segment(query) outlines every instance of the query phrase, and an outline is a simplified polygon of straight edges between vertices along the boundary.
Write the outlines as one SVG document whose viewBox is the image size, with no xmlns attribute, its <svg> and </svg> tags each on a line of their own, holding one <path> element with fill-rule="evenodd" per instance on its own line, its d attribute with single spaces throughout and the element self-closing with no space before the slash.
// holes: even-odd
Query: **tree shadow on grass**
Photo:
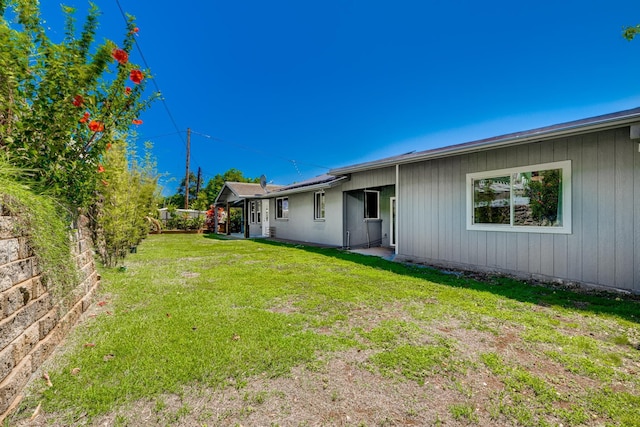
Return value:
<svg viewBox="0 0 640 427">
<path fill-rule="evenodd" d="M 420 279 L 449 286 L 488 292 L 522 302 L 545 306 L 555 306 L 602 315 L 613 315 L 631 322 L 640 323 L 640 296 L 580 288 L 568 288 L 564 286 L 550 283 L 528 282 L 494 274 L 482 274 L 474 272 L 456 271 L 445 271 L 422 265 L 400 263 L 386 260 L 376 256 L 363 255 L 336 248 L 320 247 L 262 239 L 254 239 L 255 243 L 296 249 L 351 262 L 401 275 Z"/>
</svg>

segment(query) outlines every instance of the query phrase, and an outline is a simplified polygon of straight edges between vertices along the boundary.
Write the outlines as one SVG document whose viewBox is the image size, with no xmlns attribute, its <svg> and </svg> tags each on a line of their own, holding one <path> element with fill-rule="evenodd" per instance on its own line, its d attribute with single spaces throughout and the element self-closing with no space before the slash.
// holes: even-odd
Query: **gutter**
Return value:
<svg viewBox="0 0 640 427">
<path fill-rule="evenodd" d="M 283 190 L 273 191 L 267 194 L 261 195 L 257 195 L 257 198 L 264 199 L 268 199 L 268 198 L 284 196 L 292 194 L 308 192 L 330 188 L 332 188 L 342 184 L 351 178 L 348 176 L 342 176 L 329 182 L 325 182 L 311 185 L 298 187 L 287 190 Z"/>
</svg>

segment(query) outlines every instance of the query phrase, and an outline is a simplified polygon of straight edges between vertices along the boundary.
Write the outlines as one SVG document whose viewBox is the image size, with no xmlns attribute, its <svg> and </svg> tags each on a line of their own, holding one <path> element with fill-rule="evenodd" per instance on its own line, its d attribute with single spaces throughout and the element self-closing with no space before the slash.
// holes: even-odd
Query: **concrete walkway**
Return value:
<svg viewBox="0 0 640 427">
<path fill-rule="evenodd" d="M 383 258 L 383 259 L 392 261 L 395 256 L 395 252 L 394 248 L 382 247 L 374 247 L 370 248 L 353 249 L 349 251 L 355 253 L 364 255 L 375 256 Z"/>
</svg>

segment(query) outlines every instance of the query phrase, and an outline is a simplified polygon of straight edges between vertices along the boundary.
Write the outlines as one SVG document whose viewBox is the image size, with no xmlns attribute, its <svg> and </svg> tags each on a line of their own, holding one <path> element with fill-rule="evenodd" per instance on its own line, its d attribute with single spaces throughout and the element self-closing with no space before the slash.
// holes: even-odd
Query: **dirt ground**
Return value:
<svg viewBox="0 0 640 427">
<path fill-rule="evenodd" d="M 521 338 L 524 330 L 512 324 L 499 325 L 499 334 L 468 327 L 460 319 L 450 318 L 423 326 L 425 336 L 440 336 L 455 343 L 453 362 L 461 361 L 463 367 L 438 366 L 425 377 L 424 384 L 406 378 L 399 373 L 383 374 L 369 361 L 375 350 L 351 350 L 321 354 L 316 362 L 293 368 L 287 376 L 272 378 L 262 375 L 247 379 L 246 383 L 236 385 L 231 378 L 224 388 L 214 389 L 198 384 L 190 384 L 179 394 L 166 394 L 147 400 L 133 401 L 108 414 L 90 420 L 85 416 L 41 411 L 35 415 L 25 412 L 16 414 L 9 425 L 20 427 L 71 426 L 182 426 L 186 427 L 241 426 L 508 426 L 523 425 L 505 414 L 504 407 L 513 404 L 514 392 L 502 379 L 490 371 L 479 359 L 480 354 L 495 353 L 510 364 L 527 368 L 528 372 L 552 386 L 563 398 L 552 405 L 571 411 L 573 403 L 599 387 L 597 381 L 584 375 L 574 374 L 548 357 L 541 357 L 541 348 L 535 349 Z M 383 320 L 410 320 L 403 307 L 391 305 L 383 310 L 365 310 L 352 314 L 344 328 L 371 328 Z M 529 425 L 545 424 L 564 427 L 563 420 L 551 415 L 541 415 L 540 405 L 530 389 L 522 391 L 520 406 L 530 401 L 536 416 Z M 603 426 L 611 422 L 596 413 L 588 413 L 588 420 L 572 425 Z M 621 370 L 633 377 L 640 372 L 640 362 L 628 360 Z M 553 310 L 543 305 L 533 307 L 535 311 Z M 296 310 L 293 306 L 285 305 L 274 310 Z M 58 355 L 73 343 L 68 342 L 57 350 Z M 456 405 L 468 411 L 463 415 L 453 409 Z M 91 316 L 101 308 L 94 306 L 86 315 Z M 583 328 L 575 327 L 574 332 L 579 335 Z M 577 320 L 559 318 L 563 323 Z M 37 373 L 34 381 L 43 381 Z"/>
<path fill-rule="evenodd" d="M 182 426 L 186 427 L 233 426 L 501 426 L 519 425 L 514 421 L 498 413 L 498 404 L 509 404 L 508 394 L 504 395 L 505 385 L 480 362 L 463 371 L 441 367 L 422 384 L 397 376 L 382 375 L 368 363 L 370 352 L 353 350 L 327 354 L 312 365 L 296 367 L 286 377 L 270 378 L 259 376 L 248 380 L 246 384 L 236 385 L 231 381 L 224 389 L 213 389 L 198 385 L 186 386 L 181 394 L 168 394 L 149 400 L 131 402 L 113 412 L 89 421 L 83 416 L 71 418 L 64 414 L 49 414 L 42 412 L 30 421 L 29 414 L 22 414 L 16 427 L 73 426 Z M 436 329 L 438 333 L 454 339 L 459 343 L 457 349 L 462 359 L 474 360 L 474 355 L 490 351 L 498 352 L 503 358 L 531 368 L 531 372 L 552 382 L 560 393 L 574 393 L 597 386 L 594 381 L 579 375 L 572 375 L 551 360 L 538 358 L 531 354 L 518 337 L 521 331 L 506 329 L 500 336 L 459 327 L 457 324 L 439 325 Z M 473 408 L 473 414 L 462 417 L 454 415 L 451 408 L 456 403 Z M 604 421 L 594 416 L 591 423 L 581 425 L 604 426 Z M 555 426 L 563 426 L 561 420 L 551 417 L 545 420 Z M 628 368 L 636 371 L 640 370 L 640 365 Z"/>
</svg>

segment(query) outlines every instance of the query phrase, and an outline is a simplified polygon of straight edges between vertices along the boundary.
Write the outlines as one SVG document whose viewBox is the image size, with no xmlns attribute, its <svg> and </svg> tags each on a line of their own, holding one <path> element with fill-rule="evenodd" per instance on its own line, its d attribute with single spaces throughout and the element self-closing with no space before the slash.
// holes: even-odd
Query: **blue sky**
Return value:
<svg viewBox="0 0 640 427">
<path fill-rule="evenodd" d="M 629 43 L 621 37 L 623 26 L 640 24 L 640 4 L 636 1 L 547 1 L 495 1 L 451 0 L 447 1 L 303 0 L 242 1 L 196 0 L 118 0 L 123 9 L 137 18 L 139 45 L 165 100 L 142 114 L 139 139 L 152 141 L 165 194 L 172 194 L 185 173 L 186 128 L 191 128 L 191 170 L 202 169 L 205 180 L 234 167 L 252 178 L 264 174 L 276 184 L 288 184 L 318 175 L 333 168 L 417 150 L 424 150 L 640 106 L 640 40 Z M 118 42 L 126 27 L 116 0 L 95 0 L 102 13 L 100 35 Z M 59 1 L 41 0 L 42 15 L 52 35 L 63 33 Z M 84 17 L 87 1 L 66 0 L 65 4 L 78 7 L 78 18 Z M 132 52 L 131 61 L 143 63 L 138 52 Z"/>
</svg>

